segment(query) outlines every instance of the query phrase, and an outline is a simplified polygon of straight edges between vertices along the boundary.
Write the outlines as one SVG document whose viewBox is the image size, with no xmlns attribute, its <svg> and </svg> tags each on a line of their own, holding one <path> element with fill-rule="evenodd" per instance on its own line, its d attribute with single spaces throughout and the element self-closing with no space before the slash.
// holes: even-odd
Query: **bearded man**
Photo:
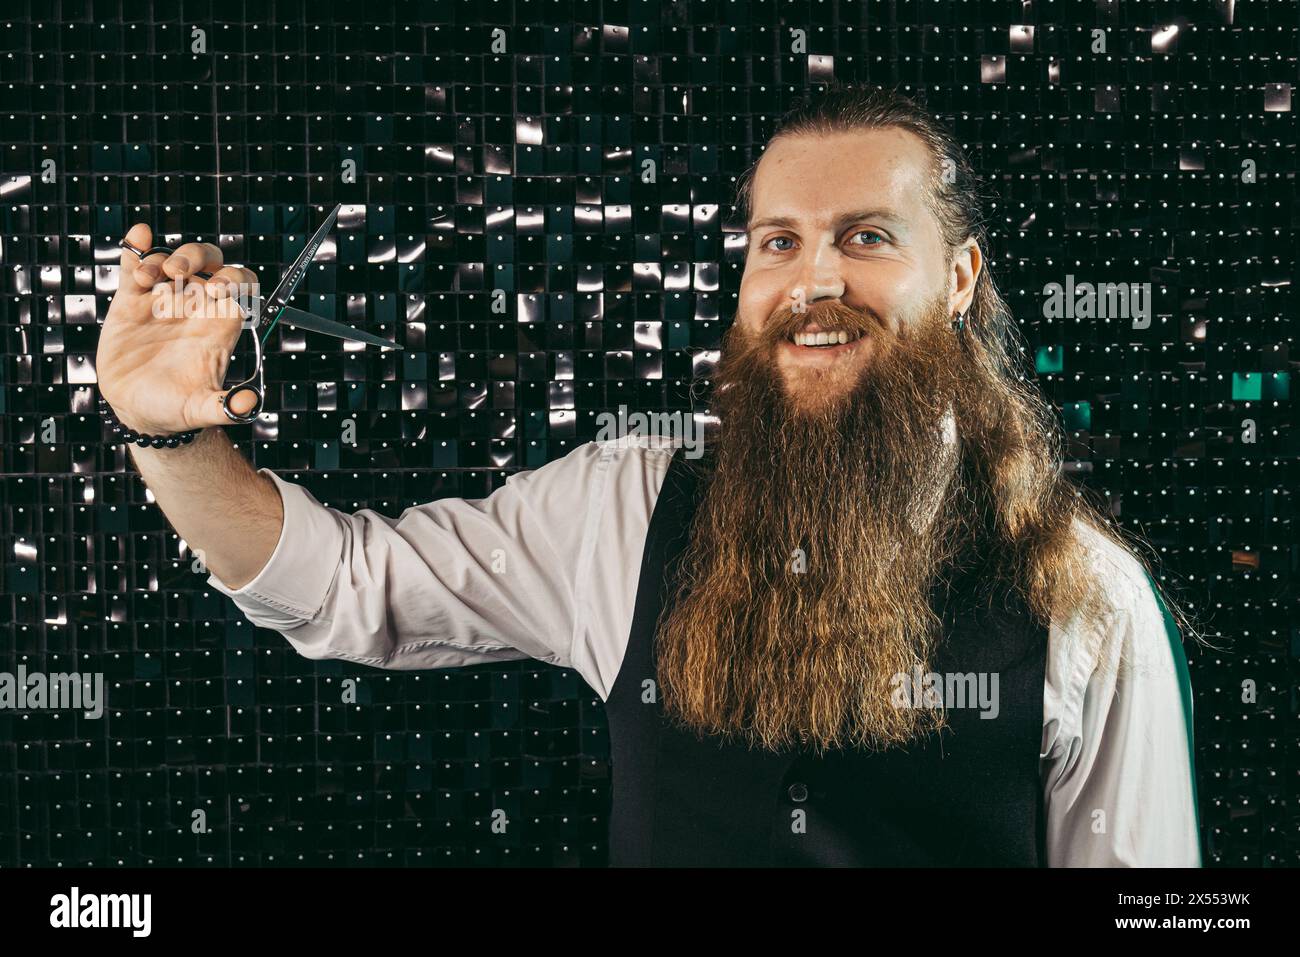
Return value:
<svg viewBox="0 0 1300 957">
<path fill-rule="evenodd" d="M 280 631 L 300 654 L 393 669 L 443 668 L 529 657 L 576 669 L 606 703 L 612 752 L 611 864 L 622 865 L 1200 866 L 1189 687 L 1176 622 L 1134 546 L 1061 475 L 1062 439 L 1050 407 L 1015 368 L 1016 327 L 988 272 L 977 179 L 958 143 L 925 109 L 893 91 L 839 86 L 789 112 L 740 186 L 748 240 L 737 317 L 722 343 L 707 419 L 718 424 L 701 459 L 668 439 L 639 436 L 588 444 L 476 501 L 444 499 L 406 509 L 399 518 L 326 508 L 300 486 L 246 463 L 220 429 L 223 361 L 197 362 L 162 347 L 143 355 L 130 329 L 150 323 L 164 345 L 188 332 L 212 337 L 210 355 L 230 354 L 229 342 L 181 320 L 147 319 L 142 304 L 159 278 L 250 280 L 248 271 L 223 265 L 216 247 L 193 244 L 138 268 L 128 257 L 98 353 L 101 391 L 129 429 L 205 429 L 188 446 L 132 449 L 143 476 L 178 533 L 206 558 L 212 586 L 231 597 L 252 623 Z M 147 226 L 136 225 L 127 238 L 147 248 Z"/>
</svg>

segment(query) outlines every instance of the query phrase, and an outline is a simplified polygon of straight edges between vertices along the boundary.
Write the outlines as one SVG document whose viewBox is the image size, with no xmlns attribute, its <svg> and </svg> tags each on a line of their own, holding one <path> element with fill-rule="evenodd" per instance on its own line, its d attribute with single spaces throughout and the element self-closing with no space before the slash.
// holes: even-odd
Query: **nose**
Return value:
<svg viewBox="0 0 1300 957">
<path fill-rule="evenodd" d="M 789 292 L 796 313 L 822 299 L 841 299 L 845 292 L 845 286 L 839 266 L 839 253 L 832 243 L 809 244 L 802 254 L 794 284 Z"/>
</svg>

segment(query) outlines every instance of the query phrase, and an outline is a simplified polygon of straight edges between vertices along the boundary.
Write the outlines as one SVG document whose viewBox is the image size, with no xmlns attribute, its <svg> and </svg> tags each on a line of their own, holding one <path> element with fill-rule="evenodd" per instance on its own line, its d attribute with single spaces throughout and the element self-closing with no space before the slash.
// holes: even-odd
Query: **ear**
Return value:
<svg viewBox="0 0 1300 957">
<path fill-rule="evenodd" d="M 976 283 L 982 268 L 982 253 L 975 240 L 969 240 L 955 254 L 950 268 L 948 280 L 949 295 L 948 300 L 950 315 L 967 314 L 973 299 Z"/>
</svg>

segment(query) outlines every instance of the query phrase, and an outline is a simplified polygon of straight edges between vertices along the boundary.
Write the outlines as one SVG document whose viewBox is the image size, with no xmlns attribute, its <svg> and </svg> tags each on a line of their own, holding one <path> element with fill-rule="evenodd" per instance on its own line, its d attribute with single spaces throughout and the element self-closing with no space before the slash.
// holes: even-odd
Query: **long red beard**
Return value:
<svg viewBox="0 0 1300 957">
<path fill-rule="evenodd" d="M 775 343 L 809 319 L 807 315 L 775 317 L 759 337 L 747 337 L 734 325 L 724 343 L 714 407 L 722 422 L 720 437 L 704 462 L 706 486 L 681 563 L 680 591 L 659 624 L 658 672 L 666 714 L 683 727 L 775 749 L 804 744 L 819 749 L 853 744 L 876 749 L 908 741 L 943 724 L 941 711 L 896 707 L 890 694 L 893 676 L 926 667 L 941 625 L 931 605 L 931 589 L 949 561 L 971 543 L 974 523 L 962 502 L 966 482 L 958 444 L 945 445 L 941 424 L 959 388 L 963 354 L 939 301 L 906 338 L 891 338 L 884 327 L 839 305 L 818 312 L 819 322 L 835 315 L 835 327 L 858 324 L 876 338 L 876 351 L 856 388 L 839 401 L 792 404 L 775 369 Z"/>
</svg>

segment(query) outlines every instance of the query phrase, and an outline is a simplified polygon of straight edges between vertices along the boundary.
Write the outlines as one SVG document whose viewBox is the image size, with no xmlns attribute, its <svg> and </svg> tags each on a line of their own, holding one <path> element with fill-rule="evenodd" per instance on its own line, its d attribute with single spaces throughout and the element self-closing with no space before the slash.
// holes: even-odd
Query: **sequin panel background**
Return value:
<svg viewBox="0 0 1300 957">
<path fill-rule="evenodd" d="M 344 204 L 335 239 L 302 288 L 311 309 L 401 341 L 404 353 L 382 353 L 281 326 L 269 341 L 267 414 L 230 432 L 252 458 L 337 508 L 387 513 L 443 496 L 478 497 L 594 437 L 602 411 L 690 409 L 692 377 L 706 372 L 735 307 L 744 251 L 734 188 L 779 114 L 800 92 L 834 78 L 900 83 L 952 122 L 999 198 L 990 209 L 991 267 L 1019 318 L 1032 365 L 1072 439 L 1066 468 L 1157 547 L 1166 583 L 1208 623 L 1215 650 L 1189 646 L 1205 863 L 1262 866 L 1300 863 L 1297 815 L 1296 435 L 1291 422 L 1297 232 L 1295 90 L 1300 17 L 1296 2 L 655 2 L 304 4 L 8 3 L 0 21 L 0 499 L 0 670 L 104 674 L 108 705 L 98 720 L 70 710 L 0 710 L 0 865 L 603 864 L 610 775 L 602 703 L 575 673 L 531 661 L 436 672 L 393 672 L 300 658 L 277 633 L 253 629 L 203 575 L 94 411 L 97 329 L 117 280 L 117 241 L 132 222 L 147 221 L 168 242 L 218 237 L 227 257 L 273 277 L 333 204 Z M 1152 284 L 1150 323 L 1046 316 L 1043 287 L 1068 280 Z"/>
</svg>

